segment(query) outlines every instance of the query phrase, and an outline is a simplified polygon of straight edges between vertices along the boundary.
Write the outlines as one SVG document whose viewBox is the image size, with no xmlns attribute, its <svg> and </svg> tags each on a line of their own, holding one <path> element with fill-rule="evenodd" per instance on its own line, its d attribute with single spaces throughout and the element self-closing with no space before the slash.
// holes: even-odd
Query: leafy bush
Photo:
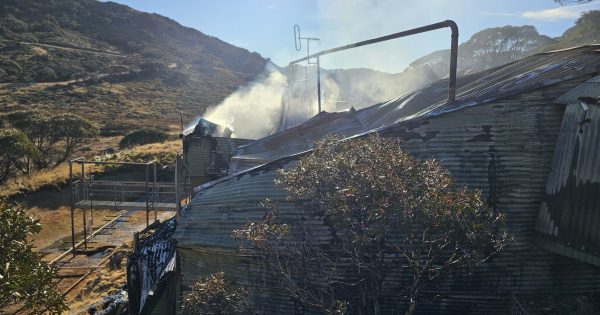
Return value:
<svg viewBox="0 0 600 315">
<path fill-rule="evenodd" d="M 1 116 L 2 124 L 11 126 L 23 132 L 40 153 L 34 161 L 39 168 L 43 168 L 61 163 L 66 160 L 76 147 L 97 134 L 97 129 L 87 120 L 80 116 L 69 113 L 64 113 L 52 114 L 43 110 L 23 110 L 21 111 L 13 111 Z"/>
<path fill-rule="evenodd" d="M 30 235 L 39 233 L 41 227 L 38 220 L 27 215 L 24 209 L 10 205 L 4 201 L 0 200 L 0 267 L 0 309 L 15 303 L 23 303 L 40 314 L 45 309 L 52 314 L 60 314 L 66 310 L 62 295 L 57 290 L 53 282 L 57 270 L 43 261 L 41 255 L 33 251 L 28 239 Z"/>
<path fill-rule="evenodd" d="M 312 226 L 301 221 L 281 222 L 276 204 L 268 204 L 262 221 L 248 223 L 243 229 L 234 231 L 235 238 L 249 241 L 257 257 L 264 257 L 267 263 L 281 278 L 290 296 L 308 306 L 319 308 L 330 314 L 343 313 L 345 301 L 352 310 L 362 314 L 381 314 L 383 296 L 391 295 L 405 302 L 405 314 L 413 314 L 423 290 L 432 280 L 458 272 L 481 263 L 502 249 L 508 237 L 502 230 L 502 216 L 486 205 L 478 191 L 470 191 L 455 184 L 449 172 L 434 160 L 419 160 L 402 151 L 398 140 L 373 136 L 343 141 L 336 138 L 327 138 L 316 143 L 314 151 L 301 159 L 289 169 L 281 171 L 275 183 L 285 186 L 289 199 L 306 211 L 307 216 L 324 217 L 331 230 L 331 244 L 324 245 L 315 236 Z M 338 273 L 332 266 L 350 263 L 354 276 Z M 386 290 L 386 284 L 401 278 L 400 289 Z M 403 278 L 397 274 L 410 272 Z"/>
<path fill-rule="evenodd" d="M 183 314 L 239 314 L 244 312 L 247 308 L 247 292 L 245 289 L 238 287 L 232 282 L 227 280 L 223 272 L 219 272 L 208 277 L 203 277 L 193 284 L 191 291 L 186 297 L 182 305 Z"/>
<path fill-rule="evenodd" d="M 163 142 L 169 137 L 166 132 L 150 128 L 140 128 L 130 132 L 126 135 L 120 140 L 119 145 L 122 148 L 132 147 L 132 146 L 152 143 Z"/>
<path fill-rule="evenodd" d="M 1 183 L 18 172 L 27 172 L 29 168 L 29 162 L 30 160 L 39 158 L 39 151 L 23 132 L 16 129 L 3 129 L 0 132 L 0 183 Z"/>
</svg>

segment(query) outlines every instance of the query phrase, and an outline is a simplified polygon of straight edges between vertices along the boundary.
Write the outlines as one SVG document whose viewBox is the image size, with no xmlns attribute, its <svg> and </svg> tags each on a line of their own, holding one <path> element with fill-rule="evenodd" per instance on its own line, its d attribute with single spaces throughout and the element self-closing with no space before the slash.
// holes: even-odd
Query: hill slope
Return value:
<svg viewBox="0 0 600 315">
<path fill-rule="evenodd" d="M 259 55 L 231 45 L 159 15 L 140 12 L 120 4 L 90 0 L 4 0 L 0 14 L 0 76 L 2 109 L 30 106 L 50 107 L 56 110 L 79 112 L 98 122 L 106 130 L 128 128 L 132 125 L 154 125 L 158 119 L 166 119 L 173 123 L 179 121 L 179 110 L 192 116 L 202 113 L 207 106 L 218 103 L 242 84 L 252 79 L 263 70 L 266 60 Z"/>
</svg>

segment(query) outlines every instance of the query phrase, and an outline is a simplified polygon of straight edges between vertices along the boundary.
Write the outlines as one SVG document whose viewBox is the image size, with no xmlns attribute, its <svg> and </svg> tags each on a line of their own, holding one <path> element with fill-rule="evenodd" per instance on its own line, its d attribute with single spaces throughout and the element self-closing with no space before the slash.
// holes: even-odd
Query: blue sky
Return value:
<svg viewBox="0 0 600 315">
<path fill-rule="evenodd" d="M 572 26 L 581 12 L 600 8 L 600 1 L 577 5 L 561 6 L 550 0 L 457 0 L 453 1 L 431 0 L 411 1 L 399 0 L 196 0 L 112 0 L 142 11 L 156 13 L 173 19 L 185 26 L 191 27 L 235 45 L 257 52 L 271 59 L 278 65 L 285 65 L 290 61 L 305 55 L 307 51 L 295 52 L 293 38 L 293 24 L 299 24 L 303 36 L 319 37 L 321 44 L 311 43 L 312 52 L 358 41 L 448 19 L 456 20 L 460 30 L 460 43 L 466 40 L 474 33 L 485 28 L 509 25 L 534 25 L 542 35 L 559 36 L 566 29 Z M 430 33 L 356 49 L 322 58 L 322 66 L 326 68 L 342 68 L 365 67 L 388 72 L 399 72 L 413 60 L 432 51 L 449 47 L 450 33 L 447 28 Z"/>
</svg>

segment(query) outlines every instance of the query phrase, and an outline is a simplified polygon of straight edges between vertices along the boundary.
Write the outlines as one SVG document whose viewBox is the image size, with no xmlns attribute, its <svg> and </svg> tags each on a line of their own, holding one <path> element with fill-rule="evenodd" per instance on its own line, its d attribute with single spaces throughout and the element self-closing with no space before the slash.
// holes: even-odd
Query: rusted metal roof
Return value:
<svg viewBox="0 0 600 315">
<path fill-rule="evenodd" d="M 600 94 L 600 76 L 597 76 L 583 83 L 556 99 L 554 103 L 563 104 L 574 104 L 579 102 L 579 97 L 598 97 Z"/>
<path fill-rule="evenodd" d="M 236 163 L 248 166 L 267 161 L 271 161 L 284 156 L 311 149 L 313 142 L 329 134 L 348 136 L 371 132 L 399 123 L 432 117 L 483 104 L 540 88 L 557 84 L 564 81 L 598 72 L 600 68 L 600 45 L 593 45 L 533 55 L 515 62 L 492 69 L 458 78 L 456 102 L 447 103 L 447 79 L 435 82 L 395 99 L 359 110 L 339 113 L 322 113 L 301 125 L 255 141 L 237 151 L 233 159 Z M 238 171 L 245 169 L 240 167 L 233 170 Z"/>
</svg>

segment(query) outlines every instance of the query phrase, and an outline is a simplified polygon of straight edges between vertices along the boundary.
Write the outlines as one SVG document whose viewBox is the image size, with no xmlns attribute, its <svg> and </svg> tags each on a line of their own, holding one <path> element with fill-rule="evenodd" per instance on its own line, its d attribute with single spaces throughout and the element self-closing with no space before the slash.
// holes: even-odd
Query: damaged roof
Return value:
<svg viewBox="0 0 600 315">
<path fill-rule="evenodd" d="M 282 157 L 312 149 L 314 141 L 331 134 L 347 137 L 377 131 L 399 123 L 432 117 L 487 103 L 594 73 L 600 71 L 600 45 L 591 45 L 533 55 L 515 62 L 485 71 L 457 78 L 457 96 L 454 102 L 447 102 L 447 91 L 448 79 L 443 79 L 424 86 L 395 99 L 359 110 L 334 113 L 322 113 L 298 126 L 255 141 L 237 150 L 231 162 L 243 164 L 240 160 L 254 160 L 256 166 Z M 240 171 L 245 168 L 233 168 L 234 171 Z"/>
</svg>

